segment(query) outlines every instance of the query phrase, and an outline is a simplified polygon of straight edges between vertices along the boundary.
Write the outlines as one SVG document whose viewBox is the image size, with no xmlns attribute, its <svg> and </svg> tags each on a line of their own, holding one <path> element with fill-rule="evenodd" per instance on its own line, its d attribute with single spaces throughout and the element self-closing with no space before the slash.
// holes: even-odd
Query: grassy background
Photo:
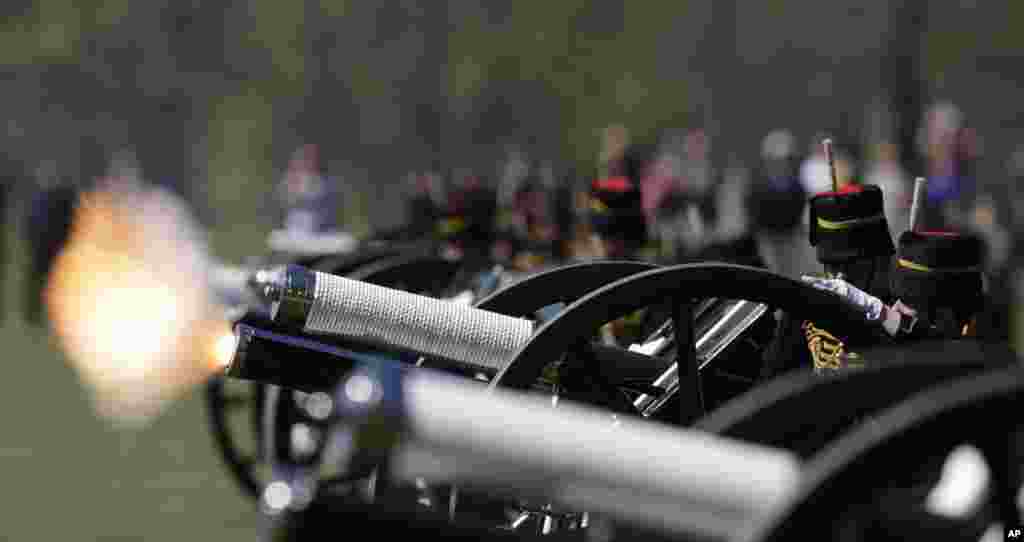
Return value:
<svg viewBox="0 0 1024 542">
<path fill-rule="evenodd" d="M 4 319 L 0 331 L 7 367 L 6 378 L 0 379 L 0 428 L 0 477 L 5 489 L 5 505 L 0 524 L 0 540 L 145 540 L 150 542 L 215 539 L 222 542 L 252 540 L 258 535 L 255 503 L 243 496 L 221 463 L 207 427 L 202 390 L 197 390 L 186 400 L 175 405 L 151 427 L 140 431 L 115 431 L 93 415 L 89 401 L 73 370 L 65 364 L 45 331 L 26 325 L 21 316 L 24 265 L 23 246 L 14 230 L 7 228 L 9 243 L 6 277 L 2 284 Z M 233 245 L 238 252 L 253 249 L 253 235 L 246 235 Z M 232 246 L 231 233 L 215 236 L 215 246 Z"/>
</svg>

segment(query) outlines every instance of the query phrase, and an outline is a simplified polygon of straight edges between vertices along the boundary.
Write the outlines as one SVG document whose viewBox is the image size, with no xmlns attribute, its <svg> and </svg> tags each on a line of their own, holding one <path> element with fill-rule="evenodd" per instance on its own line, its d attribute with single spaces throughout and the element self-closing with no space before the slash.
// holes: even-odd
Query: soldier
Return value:
<svg viewBox="0 0 1024 542">
<path fill-rule="evenodd" d="M 982 274 L 986 248 L 983 240 L 976 235 L 947 232 L 908 232 L 900 236 L 898 257 L 893 278 L 893 295 L 898 299 L 894 307 L 888 307 L 883 321 L 889 334 L 895 337 L 922 338 L 953 338 L 977 335 L 977 314 L 982 308 L 984 299 Z"/>
<path fill-rule="evenodd" d="M 601 238 L 605 257 L 612 258 L 631 258 L 646 244 L 647 228 L 643 213 L 639 185 L 627 177 L 613 177 L 593 181 L 590 199 L 591 220 L 595 233 Z"/>
<path fill-rule="evenodd" d="M 602 158 L 603 162 L 598 177 L 592 181 L 588 204 L 592 228 L 601 240 L 603 258 L 632 259 L 646 244 L 648 237 L 648 228 L 643 206 L 641 181 L 653 153 L 648 146 L 629 143 L 623 129 L 611 129 Z"/>
<path fill-rule="evenodd" d="M 842 278 L 803 277 L 805 281 L 820 289 L 832 291 L 863 312 L 867 321 L 877 324 L 894 345 L 929 339 L 947 340 L 977 336 L 977 317 L 984 305 L 983 270 L 985 255 L 985 242 L 976 235 L 951 232 L 907 231 L 900 236 L 898 254 L 893 266 L 891 303 L 865 292 Z M 836 369 L 860 366 L 863 362 L 851 353 L 844 357 L 841 352 L 827 368 Z"/>
<path fill-rule="evenodd" d="M 866 322 L 873 328 L 879 346 L 897 345 L 902 349 L 913 349 L 919 345 L 931 357 L 944 357 L 955 363 L 968 358 L 990 362 L 995 366 L 1004 363 L 1005 357 L 990 355 L 977 339 L 977 317 L 984 304 L 982 271 L 985 249 L 984 241 L 980 237 L 950 232 L 908 231 L 901 235 L 892 273 L 892 296 L 895 302 L 888 304 L 841 279 L 803 278 L 815 287 L 835 293 L 864 314 Z M 917 522 L 935 520 L 942 493 L 948 493 L 945 473 L 965 467 L 965 460 L 972 455 L 984 466 L 981 452 L 971 447 L 960 447 L 947 457 L 925 455 L 914 469 L 890 479 L 885 492 L 877 496 L 869 508 L 857 514 L 868 519 L 863 524 L 886 534 L 887 520 L 895 509 L 912 511 Z M 840 343 L 835 347 L 830 370 L 856 369 L 871 363 L 886 362 L 886 357 L 873 358 L 871 352 L 862 350 L 860 355 L 847 351 L 847 345 Z M 956 527 L 976 540 L 989 523 L 967 518 Z M 936 340 L 957 342 L 941 344 L 942 351 L 927 343 Z"/>
<path fill-rule="evenodd" d="M 464 171 L 459 173 L 455 189 L 450 192 L 447 204 L 446 217 L 441 221 L 439 235 L 451 244 L 453 251 L 466 257 L 468 266 L 486 265 L 490 262 L 492 248 L 497 236 L 497 192 L 485 184 L 484 179 L 472 172 Z"/>
<path fill-rule="evenodd" d="M 516 268 L 524 270 L 534 269 L 550 260 L 554 256 L 556 236 L 553 208 L 554 184 L 553 173 L 550 167 L 535 168 L 527 174 L 516 190 L 513 206 L 513 212 L 521 228 L 515 232 L 514 243 L 516 255 L 514 260 Z"/>
<path fill-rule="evenodd" d="M 406 201 L 407 213 L 409 220 L 409 234 L 416 240 L 433 234 L 437 224 L 442 217 L 443 205 L 442 196 L 440 192 L 440 179 L 436 178 L 433 174 L 420 172 L 413 172 L 409 174 L 408 183 L 411 194 Z"/>
<path fill-rule="evenodd" d="M 881 189 L 873 185 L 854 185 L 841 192 L 830 192 L 819 194 L 810 200 L 811 215 L 810 244 L 815 248 L 817 260 L 824 265 L 824 279 L 840 279 L 882 300 L 889 301 L 891 297 L 889 278 L 892 257 L 895 251 L 885 214 Z M 784 314 L 777 327 L 775 339 L 765 351 L 762 378 L 769 378 L 792 369 L 811 366 L 820 369 L 833 367 L 848 354 L 842 339 L 810 322 L 800 322 Z"/>
</svg>

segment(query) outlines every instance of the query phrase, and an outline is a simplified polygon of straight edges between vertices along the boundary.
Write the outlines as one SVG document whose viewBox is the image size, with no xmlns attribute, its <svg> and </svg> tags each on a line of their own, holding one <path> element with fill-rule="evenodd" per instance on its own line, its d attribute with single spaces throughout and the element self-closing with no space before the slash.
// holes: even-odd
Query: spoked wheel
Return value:
<svg viewBox="0 0 1024 542">
<path fill-rule="evenodd" d="M 677 298 L 679 304 L 692 303 L 699 295 L 741 298 L 784 310 L 796 318 L 811 320 L 856 339 L 870 338 L 870 332 L 862 318 L 830 294 L 813 289 L 799 282 L 762 270 L 719 264 L 694 264 L 660 269 L 632 276 L 606 286 L 580 299 L 539 329 L 528 344 L 518 352 L 511 364 L 490 383 L 495 387 L 503 385 L 525 390 L 550 361 L 568 355 L 582 358 L 582 365 L 599 366 L 603 363 L 587 352 L 595 328 L 605 322 L 664 297 Z M 840 407 L 842 417 L 830 418 L 842 428 L 850 427 L 858 417 L 874 409 L 883 408 L 932 383 L 955 378 L 1012 361 L 1013 354 L 1000 349 L 1001 356 L 991 356 L 995 347 L 990 347 L 963 365 L 934 367 L 923 372 L 919 367 L 892 369 L 900 376 L 885 384 L 871 371 L 844 377 L 859 382 L 857 388 L 830 395 L 839 385 L 820 384 L 818 389 L 809 382 L 810 374 L 798 385 L 778 386 L 776 404 L 769 403 L 762 418 L 755 417 L 752 405 L 767 397 L 754 391 L 745 404 L 750 406 L 750 419 L 735 415 L 733 435 L 742 434 L 740 427 L 750 436 L 759 436 L 762 441 L 780 444 L 796 433 L 805 440 L 790 444 L 811 454 L 820 449 L 835 436 L 835 423 L 823 426 L 826 430 L 806 435 L 799 434 L 806 426 L 780 423 L 790 415 L 798 415 L 815 420 L 814 413 L 794 411 L 811 408 L 807 400 L 799 405 L 788 401 L 806 389 L 814 389 L 815 401 L 850 399 Z M 680 382 L 674 391 L 682 400 L 678 422 L 701 412 L 701 387 L 693 344 L 694 331 L 689 318 L 673 318 L 673 334 L 685 355 L 676 355 L 676 363 L 688 362 L 690 369 L 679 367 Z M 950 345 L 940 345 L 939 350 L 956 356 Z M 773 435 L 775 427 L 784 428 L 789 434 Z M 822 416 L 834 417 L 834 409 L 826 408 Z M 605 398 L 605 407 L 621 405 Z M 610 382 L 622 392 L 621 380 Z M 720 428 L 732 427 L 723 423 Z"/>
<path fill-rule="evenodd" d="M 266 474 L 259 472 L 266 459 L 260 444 L 262 427 L 261 420 L 266 386 L 240 381 L 233 381 L 220 377 L 214 377 L 207 384 L 205 390 L 206 407 L 208 419 L 215 442 L 227 467 L 245 494 L 255 497 L 261 492 Z M 253 435 L 240 435 L 237 427 L 249 427 L 257 432 Z M 247 446 L 242 443 L 252 443 Z M 237 420 L 240 415 L 243 419 Z"/>
<path fill-rule="evenodd" d="M 796 496 L 771 518 L 744 535 L 744 540 L 764 542 L 813 538 L 833 540 L 979 540 L 987 527 L 997 522 L 1006 527 L 1021 525 L 1017 497 L 1022 482 L 1021 423 L 1017 415 L 1024 406 L 1024 370 L 1018 366 L 990 371 L 925 390 L 892 407 L 836 441 L 811 460 L 806 468 L 806 479 Z M 940 476 L 942 461 L 956 445 L 971 444 L 982 452 L 990 473 L 988 505 L 973 513 L 951 517 L 937 515 L 923 505 L 928 490 Z"/>
<path fill-rule="evenodd" d="M 831 329 L 849 330 L 854 334 L 868 332 L 861 317 L 833 295 L 766 270 L 729 264 L 706 263 L 681 265 L 656 269 L 629 276 L 600 288 L 574 302 L 556 317 L 541 326 L 507 366 L 490 382 L 490 386 L 528 390 L 552 364 L 565 358 L 569 374 L 576 372 L 577 378 L 588 380 L 589 388 L 572 398 L 601 405 L 622 413 L 649 416 L 688 425 L 704 414 L 707 408 L 700 373 L 729 348 L 743 343 L 744 336 L 758 320 L 764 320 L 770 308 L 779 308 L 797 317 L 812 319 Z M 593 337 L 600 326 L 641 309 L 661 304 L 668 304 L 670 320 L 659 340 L 671 346 L 659 360 L 637 353 L 628 358 L 594 346 Z M 698 301 L 709 299 L 732 300 L 724 311 L 717 314 L 700 330 L 695 324 L 695 308 L 705 306 Z M 746 360 L 751 375 L 759 370 L 759 360 Z M 638 393 L 636 381 L 645 379 L 648 391 Z M 619 364 L 608 363 L 608 358 L 619 358 Z M 746 381 L 748 389 L 754 382 Z"/>
<path fill-rule="evenodd" d="M 484 300 L 477 307 L 492 309 L 497 306 L 516 316 L 529 316 L 555 300 L 568 304 L 568 308 L 543 325 L 526 348 L 489 383 L 492 387 L 509 383 L 514 387 L 552 394 L 552 405 L 556 408 L 559 397 L 598 404 L 614 412 L 637 414 L 645 400 L 654 405 L 663 394 L 651 384 L 658 372 L 666 370 L 673 360 L 644 355 L 664 348 L 659 343 L 696 345 L 695 335 L 702 336 L 701 351 L 709 360 L 722 353 L 728 345 L 741 342 L 734 330 L 749 331 L 752 325 L 765 314 L 765 309 L 724 300 L 695 303 L 686 312 L 678 311 L 674 315 L 678 321 L 687 323 L 677 328 L 661 325 L 635 352 L 609 344 L 594 344 L 595 332 L 603 325 L 647 307 L 664 303 L 666 288 L 650 291 L 649 287 L 658 288 L 657 280 L 675 281 L 676 276 L 666 273 L 670 268 L 649 267 L 636 272 L 635 264 L 608 263 L 606 269 L 591 263 L 588 271 L 601 280 L 589 282 L 565 268 L 536 276 Z M 543 503 L 531 503 L 523 507 L 512 523 L 513 527 L 525 519 L 528 530 L 544 530 L 544 523 L 560 522 L 580 526 L 587 519 L 579 514 L 552 514 Z M 562 299 L 517 295 L 516 286 L 528 292 L 532 283 L 551 285 L 535 291 L 565 292 Z M 529 368 L 519 362 L 536 351 L 529 348 L 543 336 L 549 341 L 550 350 L 539 352 L 542 357 L 531 361 Z M 686 267 L 686 271 L 733 269 L 737 266 Z M 565 361 L 554 370 L 550 361 Z M 633 291 L 643 292 L 639 298 L 631 297 Z M 826 302 L 825 307 L 834 308 L 839 304 Z"/>
<path fill-rule="evenodd" d="M 315 401 L 322 398 L 315 394 L 298 392 L 264 384 L 215 377 L 208 383 L 205 391 L 209 421 L 215 441 L 225 463 L 245 494 L 257 499 L 271 478 L 268 453 L 285 454 L 290 462 L 311 463 L 318 459 L 323 444 L 319 440 L 323 421 L 315 417 Z M 439 292 L 449 287 L 459 263 L 427 254 L 394 257 L 378 256 L 370 259 L 368 266 L 355 269 L 350 275 L 364 281 L 395 288 L 404 287 L 416 292 Z M 269 450 L 262 444 L 268 440 L 268 431 L 273 431 L 275 445 Z M 324 389 L 330 389 L 335 382 L 323 382 Z M 358 258 L 348 254 L 344 258 Z"/>
</svg>

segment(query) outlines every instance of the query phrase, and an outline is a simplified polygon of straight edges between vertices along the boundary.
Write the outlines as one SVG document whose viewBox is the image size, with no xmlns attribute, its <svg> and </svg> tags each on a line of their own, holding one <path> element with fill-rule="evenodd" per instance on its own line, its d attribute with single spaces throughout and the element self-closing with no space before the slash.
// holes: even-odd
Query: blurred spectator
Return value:
<svg viewBox="0 0 1024 542">
<path fill-rule="evenodd" d="M 269 248 L 276 253 L 295 255 L 309 255 L 347 252 L 355 248 L 356 240 L 351 232 L 343 230 L 339 215 L 344 212 L 341 205 L 344 188 L 342 177 L 326 177 L 321 170 L 317 145 L 307 144 L 296 150 L 290 160 L 286 171 L 279 186 L 278 197 L 283 213 L 282 227 L 272 231 L 267 241 Z M 355 193 L 346 196 L 352 214 L 363 214 L 362 203 Z"/>
<path fill-rule="evenodd" d="M 683 202 L 683 161 L 684 139 L 676 135 L 671 135 L 662 142 L 657 154 L 645 172 L 641 182 L 642 207 L 649 229 L 650 234 L 658 243 L 660 257 L 669 260 L 676 260 L 678 250 L 686 251 L 684 237 L 689 227 L 685 219 L 686 206 Z"/>
<path fill-rule="evenodd" d="M 663 141 L 654 159 L 646 170 L 642 181 L 643 193 L 643 208 L 652 234 L 659 242 L 662 257 L 672 260 L 687 259 L 696 254 L 713 241 L 709 236 L 713 230 L 716 219 L 716 174 L 711 166 L 706 135 L 703 130 L 697 129 L 689 132 L 683 136 L 670 136 Z"/>
<path fill-rule="evenodd" d="M 689 260 L 693 261 L 719 261 L 764 268 L 766 264 L 755 236 L 750 226 L 746 197 L 750 191 L 750 172 L 735 162 L 725 169 L 716 193 L 716 201 L 715 205 L 717 221 L 707 224 L 704 247 Z"/>
<path fill-rule="evenodd" d="M 571 257 L 571 248 L 570 241 L 576 233 L 576 228 L 582 218 L 576 205 L 575 198 L 577 190 L 575 171 L 570 171 L 560 177 L 554 189 L 553 205 L 554 209 L 554 217 L 559 248 L 558 259 L 565 260 Z"/>
<path fill-rule="evenodd" d="M 703 129 L 695 129 L 688 133 L 684 142 L 684 149 L 682 179 L 682 190 L 688 199 L 696 203 L 702 222 L 711 222 L 715 221 L 714 194 L 716 187 L 716 174 L 711 164 L 711 157 L 707 135 Z"/>
<path fill-rule="evenodd" d="M 517 240 L 517 247 L 515 258 L 515 268 L 522 270 L 529 270 L 550 261 L 555 255 L 557 231 L 554 205 L 556 196 L 553 170 L 549 164 L 531 171 L 521 183 L 517 192 L 514 207 L 517 222 L 522 228 L 521 233 Z"/>
<path fill-rule="evenodd" d="M 442 235 L 453 243 L 453 248 L 468 258 L 469 263 L 490 261 L 492 244 L 496 238 L 497 195 L 495 190 L 487 186 L 481 177 L 470 171 L 457 173 L 455 185 L 449 194 Z"/>
<path fill-rule="evenodd" d="M 499 227 L 505 231 L 525 230 L 525 226 L 515 212 L 515 201 L 520 188 L 530 171 L 531 166 L 525 153 L 517 146 L 508 147 L 504 162 L 500 166 L 497 195 L 499 211 Z"/>
<path fill-rule="evenodd" d="M 1004 222 L 1010 234 L 1011 249 L 1007 269 L 1008 291 L 1008 301 L 1011 311 L 1007 318 L 1011 345 L 1019 351 L 1024 348 L 1024 217 L 1024 169 L 1024 144 L 1019 144 L 1011 154 L 1007 166 L 1008 179 L 1007 188 L 1008 195 L 1002 202 L 1005 206 Z"/>
<path fill-rule="evenodd" d="M 43 162 L 36 173 L 37 190 L 34 195 L 25 218 L 26 222 L 25 227 L 29 252 L 29 269 L 25 276 L 27 281 L 23 299 L 25 320 L 29 323 L 40 326 L 45 325 L 42 296 L 55 260 L 65 245 L 70 234 L 74 211 L 78 200 L 79 192 L 78 188 L 73 182 L 58 177 L 54 162 Z"/>
<path fill-rule="evenodd" d="M 407 181 L 411 194 L 407 200 L 407 214 L 409 221 L 410 234 L 415 238 L 420 238 L 433 235 L 434 231 L 443 215 L 443 196 L 441 192 L 440 180 L 437 176 L 430 173 L 423 173 L 413 172 L 408 175 Z"/>
<path fill-rule="evenodd" d="M 8 245 L 7 233 L 10 229 L 8 221 L 10 210 L 10 201 L 17 197 L 15 192 L 18 188 L 19 177 L 18 172 L 21 168 L 10 156 L 0 155 L 0 224 L 6 226 L 0 234 L 0 321 L 6 318 L 5 296 L 7 279 Z"/>
<path fill-rule="evenodd" d="M 1005 224 L 1011 235 L 1011 249 L 1009 266 L 1019 269 L 1024 269 L 1024 191 L 1024 144 L 1020 144 L 1011 154 L 1006 167 L 1008 179 L 1007 186 L 1007 197 L 1002 200 L 1005 212 L 1001 214 Z"/>
<path fill-rule="evenodd" d="M 714 224 L 714 235 L 716 242 L 732 242 L 751 233 L 750 215 L 751 211 L 748 207 L 747 195 L 751 189 L 751 173 L 738 162 L 725 169 L 719 189 L 716 194 L 717 219 Z"/>
<path fill-rule="evenodd" d="M 337 219 L 339 208 L 337 204 L 340 193 L 337 186 L 324 177 L 320 169 L 317 145 L 308 144 L 301 147 L 293 154 L 282 182 L 281 197 L 284 210 L 284 229 L 303 234 L 311 234 L 324 233 L 338 230 L 340 225 Z"/>
<path fill-rule="evenodd" d="M 957 106 L 949 102 L 939 102 L 927 110 L 919 141 L 920 150 L 925 159 L 928 190 L 925 223 L 934 228 L 959 227 L 964 221 L 964 213 L 974 188 L 973 164 L 979 152 L 974 131 L 965 126 L 963 114 Z"/>
<path fill-rule="evenodd" d="M 630 135 L 628 130 L 624 125 L 617 124 L 606 127 L 602 135 L 602 141 L 601 152 L 599 156 L 599 165 L 598 178 L 605 178 L 628 175 L 626 161 L 626 151 L 630 143 Z"/>
<path fill-rule="evenodd" d="M 987 284 L 985 305 L 978 317 L 977 326 L 980 338 L 997 341 L 1008 341 L 1010 337 L 1010 328 L 1009 323 L 1012 313 L 1013 287 L 1013 270 L 1011 266 L 1011 256 L 1014 248 L 1005 209 L 1001 211 L 996 197 L 990 193 L 979 194 L 968 214 L 967 229 L 985 241 L 987 252 L 985 276 Z"/>
<path fill-rule="evenodd" d="M 901 233 L 908 228 L 910 208 L 912 201 L 912 189 L 911 180 L 900 164 L 898 147 L 892 143 L 882 142 L 872 147 L 872 158 L 865 174 L 865 183 L 876 185 L 882 190 L 885 207 L 885 214 L 890 226 L 890 233 L 895 239 Z"/>
<path fill-rule="evenodd" d="M 553 165 L 545 161 L 537 170 L 536 175 L 534 192 L 525 202 L 524 210 L 526 214 L 528 231 L 531 238 L 545 245 L 553 243 L 556 237 L 556 227 L 555 204 L 556 188 L 558 184 Z"/>
<path fill-rule="evenodd" d="M 787 130 L 774 130 L 762 140 L 761 161 L 750 189 L 747 207 L 750 212 L 750 221 L 761 248 L 761 252 L 769 269 L 787 276 L 794 276 L 806 270 L 813 262 L 801 224 L 805 211 L 808 194 L 799 176 L 800 171 L 795 153 L 796 144 L 794 136 Z"/>
<path fill-rule="evenodd" d="M 990 193 L 982 193 L 975 200 L 971 208 L 967 224 L 969 229 L 976 233 L 985 240 L 988 251 L 987 265 L 993 270 L 1003 270 L 1009 265 L 1012 247 L 1011 235 L 1008 229 L 1004 215 L 1005 211 L 1000 211 L 996 197 Z"/>
<path fill-rule="evenodd" d="M 682 184 L 683 166 L 682 150 L 683 142 L 679 136 L 670 135 L 662 142 L 654 159 L 645 173 L 641 182 L 643 211 L 648 221 L 653 224 L 656 220 L 657 213 L 662 201 L 666 198 Z"/>
<path fill-rule="evenodd" d="M 519 184 L 512 203 L 512 213 L 515 227 L 512 231 L 522 250 L 528 247 L 532 250 L 536 250 L 542 244 L 553 241 L 554 235 L 553 219 L 551 205 L 552 190 L 543 179 L 541 171 L 533 170 Z"/>
</svg>

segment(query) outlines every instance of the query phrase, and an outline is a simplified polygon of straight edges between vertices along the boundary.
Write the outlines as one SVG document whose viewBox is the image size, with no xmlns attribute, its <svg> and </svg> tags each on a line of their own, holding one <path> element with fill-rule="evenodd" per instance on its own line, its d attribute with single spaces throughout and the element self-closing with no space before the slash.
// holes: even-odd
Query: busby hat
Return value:
<svg viewBox="0 0 1024 542">
<path fill-rule="evenodd" d="M 810 244 L 816 248 L 818 260 L 824 264 L 841 264 L 857 259 L 893 255 L 895 251 L 884 212 L 882 190 L 876 185 L 852 186 L 840 192 L 827 192 L 818 194 L 810 199 Z"/>
<path fill-rule="evenodd" d="M 976 235 L 942 232 L 907 231 L 900 236 L 898 253 L 893 280 L 893 294 L 906 304 L 934 319 L 936 310 L 941 307 L 952 309 L 956 319 L 962 322 L 967 320 L 982 307 L 983 299 L 983 284 L 982 275 L 986 249 L 984 241 Z"/>
</svg>

